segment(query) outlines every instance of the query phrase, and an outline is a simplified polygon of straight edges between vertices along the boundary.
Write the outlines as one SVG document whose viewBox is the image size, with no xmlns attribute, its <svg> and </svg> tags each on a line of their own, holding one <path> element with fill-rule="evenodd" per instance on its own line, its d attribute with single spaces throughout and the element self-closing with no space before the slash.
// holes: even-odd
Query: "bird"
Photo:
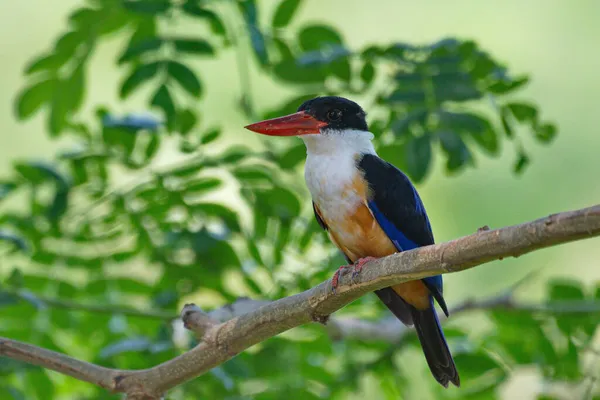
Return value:
<svg viewBox="0 0 600 400">
<path fill-rule="evenodd" d="M 423 203 L 415 187 L 406 174 L 377 155 L 372 141 L 374 137 L 367 125 L 365 111 L 354 101 L 339 96 L 320 96 L 301 103 L 296 113 L 257 122 L 244 127 L 250 131 L 271 136 L 296 136 L 302 139 L 306 147 L 305 181 L 311 195 L 314 214 L 319 226 L 326 231 L 331 241 L 343 254 L 348 264 L 337 270 L 332 279 L 333 291 L 337 286 L 340 272 L 346 268 L 353 267 L 353 276 L 372 260 L 396 253 L 434 244 L 433 232 Z M 460 387 L 459 375 L 439 321 L 434 302 L 438 303 L 445 315 L 449 315 L 443 295 L 443 282 L 441 274 L 402 283 L 374 291 L 382 303 L 405 325 L 414 326 L 430 371 L 438 383 L 447 388 L 450 383 Z"/>
</svg>

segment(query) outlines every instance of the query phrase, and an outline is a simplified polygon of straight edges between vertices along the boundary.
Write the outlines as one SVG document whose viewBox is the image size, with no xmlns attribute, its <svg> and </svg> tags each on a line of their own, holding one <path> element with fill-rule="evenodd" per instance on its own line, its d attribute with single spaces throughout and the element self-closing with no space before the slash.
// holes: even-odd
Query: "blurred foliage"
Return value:
<svg viewBox="0 0 600 400">
<path fill-rule="evenodd" d="M 0 271 L 0 334 L 112 367 L 144 368 L 174 357 L 195 343 L 176 330 L 164 313 L 175 315 L 184 300 L 207 301 L 212 307 L 225 304 L 240 296 L 274 299 L 304 290 L 328 277 L 343 261 L 327 241 L 314 219 L 299 172 L 305 151 L 300 141 L 264 142 L 258 147 L 233 141 L 219 126 L 203 126 L 201 110 L 205 100 L 202 77 L 188 65 L 191 59 L 214 59 L 235 51 L 242 79 L 237 105 L 249 121 L 293 112 L 302 101 L 320 94 L 338 94 L 359 99 L 368 111 L 379 154 L 403 169 L 418 183 L 427 177 L 434 156 L 441 153 L 451 174 L 476 165 L 475 157 L 497 157 L 503 144 L 512 144 L 515 154 L 514 173 L 522 173 L 529 162 L 519 136 L 526 130 L 539 142 L 550 143 L 557 129 L 542 119 L 536 105 L 516 99 L 513 93 L 528 83 L 527 76 L 515 76 L 474 42 L 449 38 L 431 44 L 381 43 L 362 49 L 350 49 L 334 26 L 308 21 L 295 30 L 289 27 L 303 1 L 282 0 L 274 10 L 265 10 L 252 0 L 224 2 L 195 0 L 90 0 L 69 16 L 67 28 L 48 52 L 35 58 L 25 69 L 29 82 L 16 98 L 15 112 L 23 121 L 42 112 L 47 120 L 47 134 L 69 147 L 50 161 L 22 160 L 14 163 L 14 172 L 0 181 L 0 243 L 5 254 Z M 396 345 L 332 340 L 312 325 L 272 339 L 171 392 L 169 399 L 279 399 L 281 391 L 293 399 L 340 398 L 363 389 L 364 379 L 376 381 L 378 398 L 410 398 L 410 393 L 426 390 L 435 398 L 494 399 L 511 374 L 525 366 L 535 368 L 546 383 L 572 386 L 584 382 L 584 360 L 597 320 L 585 314 L 500 310 L 484 312 L 489 325 L 482 337 L 447 324 L 447 331 L 464 384 L 461 390 L 442 391 L 430 378 L 423 357 L 413 367 L 422 379 L 409 375 L 401 360 L 419 348 L 414 335 Z M 89 62 L 99 44 L 117 35 L 128 39 L 114 63 L 123 69 L 123 80 L 114 87 L 123 100 L 145 88 L 152 114 L 119 116 L 121 105 L 96 105 L 95 117 L 83 116 Z M 100 389 L 3 358 L 0 364 L 0 391 L 15 399 L 117 398 Z M 276 101 L 284 106 L 269 110 L 256 110 L 244 71 L 251 66 L 280 84 L 292 87 L 297 96 Z M 592 294 L 578 282 L 554 282 L 549 289 L 550 301 L 600 301 L 600 287 Z M 371 295 L 345 308 L 344 312 L 375 318 L 385 313 Z M 172 33 L 179 22 L 188 20 L 202 26 L 203 36 Z M 219 201 L 228 190 L 244 201 L 238 206 Z M 156 312 L 145 316 L 124 312 L 123 304 Z M 174 163 L 166 165 L 157 161 L 159 153 L 170 152 Z M 539 399 L 556 398 L 548 392 Z"/>
</svg>

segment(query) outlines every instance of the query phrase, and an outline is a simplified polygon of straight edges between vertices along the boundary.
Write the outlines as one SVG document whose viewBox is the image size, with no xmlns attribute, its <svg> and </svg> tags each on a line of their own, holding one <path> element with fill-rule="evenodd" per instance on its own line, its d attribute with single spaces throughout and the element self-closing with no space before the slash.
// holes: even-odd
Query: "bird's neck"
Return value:
<svg viewBox="0 0 600 400">
<path fill-rule="evenodd" d="M 362 201 L 358 195 L 351 190 L 352 184 L 360 174 L 357 165 L 364 154 L 376 154 L 371 141 L 373 136 L 370 132 L 352 131 L 343 134 L 309 135 L 302 137 L 307 147 L 307 158 L 305 168 L 305 175 L 306 183 L 314 201 L 330 218 L 342 218 L 354 209 Z"/>
<path fill-rule="evenodd" d="M 322 155 L 329 156 L 333 156 L 337 154 L 349 154 L 353 155 L 358 154 L 376 154 L 372 142 L 373 136 L 372 132 L 356 130 L 346 130 L 344 131 L 330 131 L 321 134 L 300 136 L 303 140 L 306 146 L 308 156 L 313 155 L 317 156 Z"/>
</svg>

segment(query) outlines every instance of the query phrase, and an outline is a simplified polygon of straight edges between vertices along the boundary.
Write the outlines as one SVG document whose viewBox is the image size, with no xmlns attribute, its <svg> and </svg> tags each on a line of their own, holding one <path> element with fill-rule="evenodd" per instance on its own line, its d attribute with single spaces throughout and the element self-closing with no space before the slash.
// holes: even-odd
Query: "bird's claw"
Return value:
<svg viewBox="0 0 600 400">
<path fill-rule="evenodd" d="M 352 274 L 352 283 L 355 283 L 355 280 L 362 270 L 365 264 L 376 259 L 373 257 L 363 257 L 365 258 L 360 258 L 354 265 L 353 273 Z"/>
<path fill-rule="evenodd" d="M 355 284 L 355 278 L 359 275 L 363 268 L 365 264 L 376 259 L 373 257 L 365 257 L 361 258 L 351 265 L 344 265 L 338 268 L 338 269 L 334 274 L 332 278 L 332 293 L 336 294 L 336 290 L 338 286 L 339 282 L 340 273 L 348 268 L 352 267 L 353 269 L 351 281 Z"/>
<path fill-rule="evenodd" d="M 340 267 L 339 267 L 337 271 L 334 274 L 332 278 L 332 288 L 331 290 L 334 295 L 336 292 L 337 287 L 339 283 L 339 279 L 340 275 L 341 272 L 351 266 L 349 265 L 344 265 Z"/>
</svg>

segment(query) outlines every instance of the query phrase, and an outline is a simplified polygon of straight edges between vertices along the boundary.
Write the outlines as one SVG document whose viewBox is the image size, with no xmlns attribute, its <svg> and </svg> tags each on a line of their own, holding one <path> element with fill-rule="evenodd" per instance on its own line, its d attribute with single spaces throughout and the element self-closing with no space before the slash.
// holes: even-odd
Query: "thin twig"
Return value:
<svg viewBox="0 0 600 400">
<path fill-rule="evenodd" d="M 113 378 L 121 372 L 117 370 L 103 367 L 75 359 L 59 353 L 28 344 L 5 338 L 0 337 L 0 355 L 20 361 L 39 366 L 62 373 L 80 380 L 92 383 L 109 390 L 114 389 Z"/>
</svg>

